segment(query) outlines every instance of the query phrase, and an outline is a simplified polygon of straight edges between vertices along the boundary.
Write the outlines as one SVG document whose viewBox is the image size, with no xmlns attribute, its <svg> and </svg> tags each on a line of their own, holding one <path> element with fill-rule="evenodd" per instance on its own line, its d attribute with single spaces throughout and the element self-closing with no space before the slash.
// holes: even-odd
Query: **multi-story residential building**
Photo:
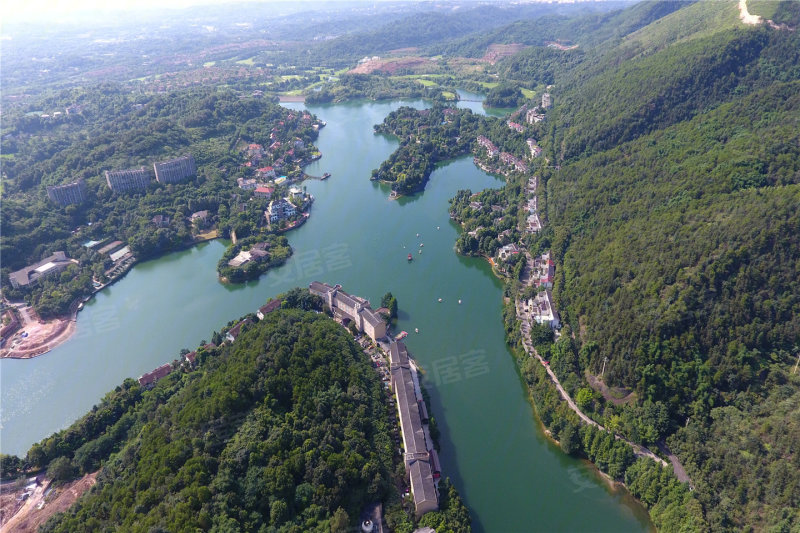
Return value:
<svg viewBox="0 0 800 533">
<path fill-rule="evenodd" d="M 110 189 L 115 192 L 124 192 L 134 190 L 144 190 L 151 182 L 151 176 L 147 170 L 143 166 L 138 169 L 131 169 L 115 171 L 106 171 L 105 175 L 107 183 Z"/>
<path fill-rule="evenodd" d="M 173 159 L 166 161 L 154 163 L 154 169 L 157 181 L 161 183 L 176 183 L 181 182 L 196 174 L 196 167 L 194 157 L 189 154 Z"/>
<path fill-rule="evenodd" d="M 55 203 L 62 207 L 69 205 L 82 203 L 86 197 L 86 189 L 84 181 L 80 180 L 67 184 L 55 186 L 47 186 L 47 192 L 48 198 Z"/>
<path fill-rule="evenodd" d="M 271 224 L 272 223 L 277 222 L 281 220 L 286 219 L 296 214 L 296 209 L 292 203 L 285 199 L 279 199 L 271 201 L 265 214 Z"/>
</svg>

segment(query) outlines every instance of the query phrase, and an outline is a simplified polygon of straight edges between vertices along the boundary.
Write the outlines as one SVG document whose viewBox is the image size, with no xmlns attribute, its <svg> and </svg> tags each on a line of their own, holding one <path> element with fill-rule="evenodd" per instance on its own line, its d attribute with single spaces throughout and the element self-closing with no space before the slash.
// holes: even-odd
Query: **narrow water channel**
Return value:
<svg viewBox="0 0 800 533">
<path fill-rule="evenodd" d="M 539 430 L 526 392 L 504 341 L 501 314 L 502 286 L 483 260 L 458 257 L 452 249 L 459 229 L 448 218 L 448 200 L 461 188 L 501 187 L 503 182 L 475 168 L 469 156 L 438 167 L 423 194 L 397 201 L 388 201 L 388 187 L 368 181 L 369 174 L 398 146 L 393 139 L 373 134 L 371 127 L 401 105 L 425 106 L 424 101 L 366 102 L 308 107 L 327 123 L 317 143 L 324 156 L 306 170 L 312 175 L 331 172 L 331 179 L 304 183 L 316 199 L 309 222 L 287 235 L 296 253 L 285 265 L 246 285 L 231 287 L 217 282 L 215 266 L 226 245 L 218 240 L 136 266 L 124 279 L 99 293 L 79 315 L 77 335 L 66 344 L 36 360 L 0 360 L 1 410 L 0 449 L 23 456 L 31 444 L 74 421 L 126 377 L 135 377 L 177 357 L 180 348 L 193 348 L 233 318 L 255 310 L 271 296 L 316 279 L 343 285 L 345 289 L 377 303 L 387 290 L 397 297 L 400 310 L 399 328 L 408 331 L 407 346 L 425 369 L 424 383 L 432 395 L 433 410 L 442 431 L 442 462 L 445 475 L 453 479 L 473 513 L 475 531 L 503 532 L 546 531 L 642 531 L 651 528 L 645 511 L 623 493 L 611 492 L 591 466 L 563 455 Z"/>
</svg>

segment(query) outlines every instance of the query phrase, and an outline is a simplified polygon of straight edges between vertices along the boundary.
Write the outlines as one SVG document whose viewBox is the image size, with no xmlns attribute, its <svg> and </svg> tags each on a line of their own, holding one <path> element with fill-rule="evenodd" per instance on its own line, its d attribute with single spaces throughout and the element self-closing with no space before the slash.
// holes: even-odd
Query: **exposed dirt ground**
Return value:
<svg viewBox="0 0 800 533">
<path fill-rule="evenodd" d="M 44 494 L 51 483 L 45 480 L 27 500 L 20 507 L 16 499 L 22 491 L 18 491 L 0 496 L 0 533 L 33 533 L 53 515 L 66 510 L 82 495 L 95 485 L 98 472 L 96 472 L 53 490 L 45 498 Z"/>
<path fill-rule="evenodd" d="M 70 338 L 75 330 L 75 319 L 55 319 L 47 321 L 42 321 L 31 307 L 23 307 L 18 309 L 21 322 L 21 326 L 18 332 L 11 337 L 0 351 L 0 357 L 7 358 L 30 358 L 47 352 Z M 23 333 L 28 335 L 23 337 Z"/>
<path fill-rule="evenodd" d="M 412 70 L 416 72 L 431 70 L 429 69 L 438 65 L 434 62 L 427 58 L 419 57 L 404 57 L 402 58 L 392 58 L 372 59 L 360 64 L 349 72 L 352 74 L 367 74 L 378 71 L 394 74 L 401 70 L 405 71 Z"/>
<path fill-rule="evenodd" d="M 482 59 L 492 64 L 495 63 L 501 59 L 515 54 L 525 48 L 525 46 L 521 44 L 515 43 L 513 44 L 493 44 L 489 46 L 486 53 Z"/>
</svg>

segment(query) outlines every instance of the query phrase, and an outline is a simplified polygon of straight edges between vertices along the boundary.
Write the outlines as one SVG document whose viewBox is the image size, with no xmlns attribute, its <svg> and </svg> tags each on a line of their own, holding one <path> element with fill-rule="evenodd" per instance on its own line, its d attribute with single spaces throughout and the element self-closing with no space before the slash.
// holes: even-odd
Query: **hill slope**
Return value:
<svg viewBox="0 0 800 533">
<path fill-rule="evenodd" d="M 199 352 L 199 369 L 189 373 L 177 371 L 162 379 L 152 391 L 144 391 L 130 379 L 96 410 L 70 428 L 33 447 L 28 459 L 40 464 L 64 464 L 64 468 L 90 471 L 102 463 L 97 486 L 65 514 L 57 516 L 46 525 L 45 531 L 94 531 L 117 527 L 127 531 L 193 531 L 197 528 L 253 532 L 266 527 L 313 531 L 330 530 L 356 520 L 363 504 L 384 499 L 390 492 L 393 450 L 385 392 L 369 361 L 342 328 L 323 315 L 293 309 L 277 311 L 242 333 L 235 343 Z"/>
<path fill-rule="evenodd" d="M 555 292 L 560 308 L 582 346 L 576 353 L 575 379 L 584 383 L 586 373 L 599 375 L 606 359 L 604 381 L 636 392 L 633 405 L 596 405 L 595 416 L 633 439 L 652 446 L 664 439 L 685 465 L 712 530 L 745 528 L 787 530 L 800 524 L 799 376 L 792 374 L 800 339 L 800 126 L 800 45 L 797 33 L 737 24 L 729 3 L 702 2 L 681 9 L 605 48 L 597 62 L 582 61 L 555 92 L 557 104 L 548 134 L 551 156 L 560 160 L 560 170 L 542 169 L 547 185 L 546 203 L 553 233 L 547 233 L 559 265 Z M 786 2 L 773 8 L 786 20 L 797 20 L 800 6 Z"/>
</svg>

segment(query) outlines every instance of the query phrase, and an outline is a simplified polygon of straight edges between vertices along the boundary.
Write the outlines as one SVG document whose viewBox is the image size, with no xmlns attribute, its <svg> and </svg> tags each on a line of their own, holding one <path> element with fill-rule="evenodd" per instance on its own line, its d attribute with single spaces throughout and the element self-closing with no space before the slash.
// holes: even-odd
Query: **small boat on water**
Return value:
<svg viewBox="0 0 800 533">
<path fill-rule="evenodd" d="M 396 340 L 400 340 L 406 337 L 409 334 L 405 331 L 402 331 L 397 335 L 395 337 Z"/>
<path fill-rule="evenodd" d="M 413 257 L 411 253 L 409 253 L 408 256 L 407 260 L 410 262 L 411 261 L 413 261 Z"/>
<path fill-rule="evenodd" d="M 421 248 L 418 252 L 420 255 L 422 252 Z"/>
<path fill-rule="evenodd" d="M 441 297 L 440 299 L 439 297 L 438 302 L 442 302 L 443 301 Z"/>
<path fill-rule="evenodd" d="M 331 174 L 327 172 L 325 172 L 321 177 L 320 179 L 323 180 L 325 180 L 331 176 Z"/>
<path fill-rule="evenodd" d="M 418 233 L 417 232 L 416 237 L 419 237 L 420 234 Z"/>
<path fill-rule="evenodd" d="M 424 247 L 424 243 L 420 243 L 419 247 L 420 245 L 420 247 Z"/>
<path fill-rule="evenodd" d="M 459 306 L 461 304 L 462 302 L 462 301 L 460 298 L 458 301 Z"/>
<path fill-rule="evenodd" d="M 415 328 L 415 332 L 418 333 L 419 333 L 419 328 Z"/>
<path fill-rule="evenodd" d="M 437 226 L 437 230 L 441 229 L 439 228 L 441 227 Z"/>
</svg>

